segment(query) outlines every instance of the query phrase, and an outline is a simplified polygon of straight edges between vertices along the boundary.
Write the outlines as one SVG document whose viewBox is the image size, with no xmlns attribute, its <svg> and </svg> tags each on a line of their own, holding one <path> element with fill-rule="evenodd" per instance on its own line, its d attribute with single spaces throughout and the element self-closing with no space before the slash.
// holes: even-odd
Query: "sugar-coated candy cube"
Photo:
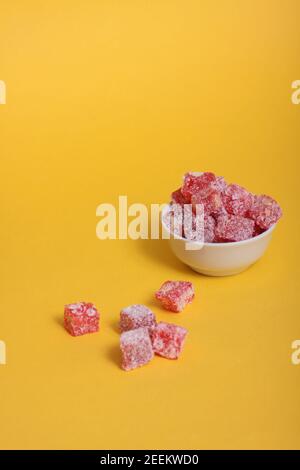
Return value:
<svg viewBox="0 0 300 470">
<path fill-rule="evenodd" d="M 184 220 L 185 223 L 183 228 L 184 232 L 184 235 L 187 240 L 204 242 L 209 243 L 213 242 L 215 238 L 215 233 L 214 233 L 216 221 L 213 217 L 205 214 L 204 217 L 200 214 L 199 216 L 192 213 L 192 223 L 186 223 L 186 217 Z"/>
<path fill-rule="evenodd" d="M 223 203 L 221 193 L 217 190 L 211 187 L 205 190 L 191 196 L 191 202 L 194 208 L 198 205 L 202 204 L 206 215 L 216 214 L 220 213 L 223 209 Z"/>
<path fill-rule="evenodd" d="M 205 172 L 203 173 L 187 173 L 184 178 L 184 182 L 181 191 L 185 199 L 191 203 L 195 209 L 197 204 L 202 204 L 206 215 L 219 214 L 223 209 L 223 202 L 221 196 L 221 192 L 225 189 L 226 185 L 224 178 L 220 177 L 216 177 L 212 172 Z"/>
<path fill-rule="evenodd" d="M 194 299 L 194 289 L 192 283 L 187 281 L 165 281 L 161 287 L 155 294 L 156 298 L 160 301 L 163 307 L 167 310 L 174 312 L 181 312 L 185 307 L 189 303 Z"/>
<path fill-rule="evenodd" d="M 154 355 L 151 341 L 148 329 L 146 328 L 139 328 L 134 330 L 130 330 L 122 333 L 120 339 L 120 345 L 122 357 L 122 368 L 127 371 L 131 370 L 146 364 L 150 362 Z"/>
<path fill-rule="evenodd" d="M 64 321 L 65 329 L 73 336 L 80 336 L 89 333 L 97 332 L 99 329 L 99 314 L 94 304 L 93 303 L 79 302 L 76 303 L 65 305 L 64 314 Z"/>
<path fill-rule="evenodd" d="M 223 204 L 226 210 L 229 214 L 244 216 L 251 207 L 254 199 L 253 195 L 244 188 L 236 184 L 229 184 L 224 191 L 222 195 Z"/>
<path fill-rule="evenodd" d="M 260 196 L 255 196 L 253 204 L 248 213 L 249 217 L 254 220 L 257 226 L 264 230 L 268 229 L 278 221 L 282 215 L 282 211 L 280 207 L 276 201 L 270 197 L 266 195 L 258 195 Z"/>
<path fill-rule="evenodd" d="M 152 329 L 155 326 L 156 322 L 155 316 L 153 312 L 147 307 L 143 305 L 139 304 L 134 304 L 122 309 L 120 313 L 120 331 L 123 332 L 143 327 Z"/>
<path fill-rule="evenodd" d="M 235 242 L 245 240 L 253 236 L 254 228 L 255 225 L 253 220 L 241 216 L 233 215 L 223 215 L 218 217 L 216 226 L 215 230 L 216 240 L 219 242 Z"/>
<path fill-rule="evenodd" d="M 185 199 L 181 191 L 181 188 L 179 188 L 171 194 L 171 198 L 173 203 L 182 205 L 190 203 Z"/>
<path fill-rule="evenodd" d="M 185 328 L 172 324 L 163 322 L 159 322 L 155 328 L 152 334 L 152 339 L 153 349 L 155 353 L 163 357 L 170 359 L 177 359 L 182 351 L 187 331 Z"/>
<path fill-rule="evenodd" d="M 181 191 L 185 199 L 190 203 L 192 196 L 197 194 L 200 192 L 206 192 L 207 190 L 212 188 L 212 184 L 216 182 L 216 178 L 214 174 L 210 172 L 197 173 L 189 172 L 184 176 L 184 180 L 183 185 Z"/>
</svg>

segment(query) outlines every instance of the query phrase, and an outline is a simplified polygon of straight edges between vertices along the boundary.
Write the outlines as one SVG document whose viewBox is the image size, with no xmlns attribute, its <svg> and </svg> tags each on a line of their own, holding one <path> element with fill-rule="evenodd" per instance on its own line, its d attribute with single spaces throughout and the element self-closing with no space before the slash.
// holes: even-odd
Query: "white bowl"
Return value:
<svg viewBox="0 0 300 470">
<path fill-rule="evenodd" d="M 205 275 L 214 276 L 225 276 L 237 274 L 243 271 L 258 260 L 264 253 L 272 237 L 272 233 L 276 226 L 276 223 L 266 231 L 256 237 L 238 242 L 218 243 L 203 243 L 195 241 L 189 241 L 182 237 L 175 237 L 170 234 L 170 230 L 164 222 L 164 214 L 170 209 L 167 205 L 162 212 L 162 225 L 165 237 L 167 237 L 172 250 L 177 258 L 195 271 Z"/>
</svg>

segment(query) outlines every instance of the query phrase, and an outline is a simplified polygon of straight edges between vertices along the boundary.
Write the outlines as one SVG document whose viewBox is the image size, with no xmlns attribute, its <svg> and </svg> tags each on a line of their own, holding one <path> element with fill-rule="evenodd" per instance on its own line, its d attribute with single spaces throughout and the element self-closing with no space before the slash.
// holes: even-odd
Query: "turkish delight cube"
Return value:
<svg viewBox="0 0 300 470">
<path fill-rule="evenodd" d="M 244 188 L 236 184 L 229 184 L 224 191 L 222 195 L 223 203 L 227 212 L 230 214 L 244 216 L 251 207 L 253 203 L 254 197 L 251 193 Z"/>
<path fill-rule="evenodd" d="M 248 213 L 249 217 L 254 220 L 257 226 L 264 230 L 268 229 L 278 221 L 282 215 L 282 211 L 280 207 L 276 201 L 272 198 L 268 196 L 264 195 L 255 196 L 253 204 Z"/>
<path fill-rule="evenodd" d="M 120 345 L 122 356 L 122 368 L 127 371 L 131 370 L 144 365 L 150 362 L 154 355 L 151 341 L 148 329 L 146 328 L 138 328 L 138 329 L 126 331 L 121 334 L 120 341 Z"/>
<path fill-rule="evenodd" d="M 186 329 L 177 325 L 163 322 L 159 322 L 156 326 L 152 334 L 152 341 L 153 349 L 156 354 L 169 359 L 177 359 L 182 351 L 187 331 Z"/>
<path fill-rule="evenodd" d="M 66 330 L 73 336 L 80 336 L 89 333 L 97 332 L 99 329 L 99 314 L 94 304 L 93 303 L 79 302 L 76 303 L 65 305 L 64 314 L 64 325 Z"/>
<path fill-rule="evenodd" d="M 235 242 L 245 240 L 250 238 L 253 236 L 255 225 L 254 221 L 248 218 L 241 216 L 228 214 L 218 217 L 216 226 L 215 231 L 216 240 L 219 242 Z"/>
<path fill-rule="evenodd" d="M 120 331 L 123 332 L 140 328 L 142 327 L 150 329 L 154 327 L 156 323 L 156 319 L 154 314 L 149 308 L 144 305 L 138 304 L 134 304 L 122 309 L 120 313 Z"/>
<path fill-rule="evenodd" d="M 155 293 L 156 298 L 160 301 L 163 307 L 167 310 L 174 312 L 181 312 L 185 307 L 189 303 L 194 299 L 194 288 L 192 283 L 187 281 L 169 281 L 164 282 L 160 289 Z"/>
</svg>

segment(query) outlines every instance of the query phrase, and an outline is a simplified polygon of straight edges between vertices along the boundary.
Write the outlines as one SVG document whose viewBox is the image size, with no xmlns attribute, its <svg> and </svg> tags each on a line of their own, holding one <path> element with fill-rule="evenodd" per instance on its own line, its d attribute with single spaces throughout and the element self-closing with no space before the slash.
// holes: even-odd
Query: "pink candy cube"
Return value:
<svg viewBox="0 0 300 470">
<path fill-rule="evenodd" d="M 181 191 L 186 201 L 191 202 L 192 197 L 201 193 L 203 196 L 207 196 L 207 195 L 212 189 L 216 189 L 216 178 L 214 174 L 210 172 L 199 173 L 193 172 L 188 172 L 184 177 L 183 187 L 182 185 Z"/>
<path fill-rule="evenodd" d="M 121 333 L 120 344 L 122 356 L 122 368 L 127 371 L 131 370 L 144 365 L 150 362 L 154 355 L 151 340 L 149 334 L 148 328 L 140 328 L 128 331 Z"/>
<path fill-rule="evenodd" d="M 223 215 L 218 217 L 215 232 L 217 242 L 235 242 L 245 240 L 250 238 L 253 236 L 255 224 L 253 220 L 241 216 L 233 215 Z"/>
<path fill-rule="evenodd" d="M 154 352 L 159 355 L 166 358 L 171 359 L 177 359 L 182 351 L 187 331 L 185 328 L 169 323 L 159 322 L 155 328 L 152 334 L 152 343 Z"/>
<path fill-rule="evenodd" d="M 254 197 L 251 193 L 244 188 L 236 184 L 229 184 L 222 195 L 223 202 L 226 210 L 229 214 L 244 216 L 251 207 L 253 203 Z"/>
<path fill-rule="evenodd" d="M 253 219 L 257 225 L 259 227 L 263 230 L 267 230 L 279 220 L 282 215 L 282 211 L 280 207 L 276 201 L 272 198 L 268 196 L 264 195 L 255 196 L 254 202 L 252 206 L 249 211 L 249 217 Z"/>
<path fill-rule="evenodd" d="M 96 308 L 92 303 L 79 302 L 77 303 L 65 305 L 64 316 L 64 324 L 67 331 L 73 336 L 80 336 L 89 333 L 97 332 L 99 329 L 99 314 Z"/>
<path fill-rule="evenodd" d="M 143 305 L 139 304 L 135 304 L 125 308 L 121 310 L 120 315 L 120 331 L 123 332 L 140 328 L 142 327 L 147 328 L 152 328 L 156 325 L 156 321 L 154 313 L 147 307 Z"/>
<path fill-rule="evenodd" d="M 156 298 L 160 301 L 163 307 L 167 310 L 174 312 L 179 312 L 183 310 L 188 303 L 192 302 L 194 295 L 194 289 L 192 283 L 187 281 L 166 281 L 161 287 L 155 294 Z"/>
</svg>

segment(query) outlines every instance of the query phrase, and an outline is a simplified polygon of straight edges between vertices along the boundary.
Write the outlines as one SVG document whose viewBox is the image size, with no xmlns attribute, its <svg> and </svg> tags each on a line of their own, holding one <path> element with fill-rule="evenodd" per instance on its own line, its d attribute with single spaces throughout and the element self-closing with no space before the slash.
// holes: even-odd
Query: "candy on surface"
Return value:
<svg viewBox="0 0 300 470">
<path fill-rule="evenodd" d="M 191 303 L 194 298 L 194 289 L 192 283 L 187 281 L 166 281 L 155 294 L 155 296 L 161 303 L 163 307 L 167 310 L 178 313 L 182 311 L 188 303 Z"/>
<path fill-rule="evenodd" d="M 144 305 L 138 304 L 134 304 L 122 309 L 120 313 L 120 331 L 122 332 L 140 328 L 150 328 L 150 329 L 154 327 L 156 323 L 156 319 L 154 314 L 149 308 Z"/>
<path fill-rule="evenodd" d="M 268 229 L 278 221 L 282 215 L 282 211 L 278 203 L 272 198 L 266 195 L 260 195 L 254 197 L 254 201 L 252 205 L 247 214 L 250 218 L 254 220 L 257 226 L 264 230 Z"/>
<path fill-rule="evenodd" d="M 245 240 L 253 236 L 254 228 L 255 225 L 253 220 L 246 218 L 242 216 L 232 215 L 223 215 L 218 217 L 216 226 L 215 230 L 216 240 L 219 242 L 235 242 Z"/>
<path fill-rule="evenodd" d="M 187 331 L 185 328 L 172 324 L 163 322 L 159 322 L 156 326 L 152 334 L 152 339 L 153 349 L 155 353 L 163 357 L 170 359 L 177 359 L 182 351 Z"/>
<path fill-rule="evenodd" d="M 122 333 L 120 339 L 120 345 L 122 357 L 122 361 L 121 365 L 124 370 L 128 371 L 144 365 L 150 362 L 154 355 L 151 341 L 148 329 L 146 328 L 138 328 L 138 329 L 127 331 Z"/>
<path fill-rule="evenodd" d="M 89 333 L 93 333 L 99 331 L 99 314 L 94 304 L 91 303 L 81 302 L 65 305 L 64 314 L 64 325 L 66 330 L 73 336 L 80 336 Z"/>
<path fill-rule="evenodd" d="M 229 184 L 223 192 L 222 197 L 223 203 L 226 210 L 229 214 L 236 215 L 244 216 L 252 206 L 254 200 L 254 196 L 244 188 L 236 184 Z"/>
</svg>

